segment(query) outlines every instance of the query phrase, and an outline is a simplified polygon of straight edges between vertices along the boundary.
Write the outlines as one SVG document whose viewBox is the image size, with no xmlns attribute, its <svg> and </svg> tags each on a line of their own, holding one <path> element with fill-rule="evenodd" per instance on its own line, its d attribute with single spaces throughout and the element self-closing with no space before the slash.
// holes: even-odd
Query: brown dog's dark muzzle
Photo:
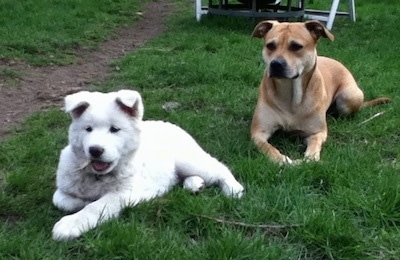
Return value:
<svg viewBox="0 0 400 260">
<path fill-rule="evenodd" d="M 292 70 L 289 67 L 285 59 L 281 58 L 277 58 L 277 59 L 272 60 L 269 66 L 269 77 L 271 78 L 290 79 L 295 79 L 299 77 L 299 73 L 294 74 Z"/>
<path fill-rule="evenodd" d="M 287 68 L 287 63 L 284 59 L 280 58 L 278 58 L 271 61 L 269 67 L 269 77 L 274 78 L 287 78 L 286 72 Z"/>
</svg>

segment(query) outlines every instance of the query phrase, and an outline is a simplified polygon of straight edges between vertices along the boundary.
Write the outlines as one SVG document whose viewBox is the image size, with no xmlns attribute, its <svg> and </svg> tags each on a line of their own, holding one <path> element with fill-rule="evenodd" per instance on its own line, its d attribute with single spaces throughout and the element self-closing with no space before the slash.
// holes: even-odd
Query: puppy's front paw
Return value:
<svg viewBox="0 0 400 260">
<path fill-rule="evenodd" d="M 244 195 L 244 191 L 245 191 L 243 187 L 240 183 L 235 180 L 230 180 L 232 181 L 225 181 L 222 186 L 222 189 L 225 195 L 230 196 L 236 198 L 240 198 Z"/>
<path fill-rule="evenodd" d="M 80 236 L 83 232 L 82 228 L 82 224 L 79 219 L 74 213 L 73 215 L 69 215 L 62 218 L 57 222 L 53 228 L 52 235 L 53 239 L 61 241 L 62 240 L 69 240 L 74 239 Z"/>
</svg>

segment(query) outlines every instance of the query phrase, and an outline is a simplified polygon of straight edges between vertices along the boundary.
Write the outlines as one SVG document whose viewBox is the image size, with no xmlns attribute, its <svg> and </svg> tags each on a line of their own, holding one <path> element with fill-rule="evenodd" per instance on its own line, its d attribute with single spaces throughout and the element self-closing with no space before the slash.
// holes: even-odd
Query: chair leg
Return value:
<svg viewBox="0 0 400 260">
<path fill-rule="evenodd" d="M 351 21 L 355 22 L 356 20 L 355 5 L 355 1 L 353 0 L 349 0 L 349 14 Z"/>
<path fill-rule="evenodd" d="M 201 19 L 202 12 L 201 14 L 202 3 L 201 0 L 196 0 L 195 7 L 196 20 L 198 21 L 202 20 Z"/>
<path fill-rule="evenodd" d="M 208 12 L 208 8 L 202 5 L 202 0 L 195 0 L 195 12 L 196 20 L 199 21 L 201 20 L 201 16 L 207 14 Z M 209 0 L 209 5 L 211 4 L 211 0 Z"/>
<path fill-rule="evenodd" d="M 339 3 L 339 0 L 333 0 L 332 3 L 328 18 L 326 27 L 327 27 L 328 30 L 331 30 L 332 28 L 338 7 Z"/>
</svg>

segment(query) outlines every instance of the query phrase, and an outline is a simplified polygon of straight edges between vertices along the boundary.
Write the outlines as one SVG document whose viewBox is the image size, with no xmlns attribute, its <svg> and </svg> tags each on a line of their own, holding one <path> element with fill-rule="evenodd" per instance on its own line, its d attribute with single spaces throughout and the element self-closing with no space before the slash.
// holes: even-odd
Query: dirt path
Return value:
<svg viewBox="0 0 400 260">
<path fill-rule="evenodd" d="M 17 80 L 17 86 L 8 86 L 6 81 L 0 78 L 0 141 L 10 134 L 6 128 L 19 123 L 22 118 L 33 112 L 43 109 L 60 105 L 60 102 L 65 95 L 80 90 L 84 89 L 93 82 L 101 82 L 106 79 L 111 69 L 109 65 L 111 61 L 121 58 L 127 53 L 139 47 L 145 42 L 151 38 L 160 34 L 165 31 L 164 21 L 168 14 L 172 12 L 172 7 L 168 0 L 159 0 L 147 4 L 141 17 L 134 25 L 128 28 L 124 28 L 117 32 L 115 37 L 105 42 L 95 51 L 79 51 L 77 54 L 77 61 L 75 64 L 63 66 L 33 67 L 25 64 L 21 64 L 14 62 L 0 60 L 0 66 L 4 66 L 16 69 L 22 72 L 23 76 Z"/>
</svg>

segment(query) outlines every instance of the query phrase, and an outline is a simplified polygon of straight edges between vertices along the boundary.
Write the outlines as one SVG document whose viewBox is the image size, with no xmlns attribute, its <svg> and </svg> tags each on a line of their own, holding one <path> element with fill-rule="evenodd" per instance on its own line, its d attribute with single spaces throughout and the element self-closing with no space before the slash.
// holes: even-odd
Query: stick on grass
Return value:
<svg viewBox="0 0 400 260">
<path fill-rule="evenodd" d="M 360 123 L 359 122 L 359 126 L 365 124 L 370 121 L 377 117 L 382 115 L 383 113 L 384 115 L 384 111 L 377 113 L 371 117 L 365 120 Z"/>
<path fill-rule="evenodd" d="M 225 224 L 242 227 L 248 228 L 261 229 L 267 232 L 274 233 L 280 233 L 285 232 L 290 228 L 295 228 L 301 226 L 298 224 L 290 224 L 286 225 L 272 224 L 252 224 L 236 221 L 232 221 L 219 218 L 212 217 L 204 215 L 197 215 L 195 216 L 207 219 L 212 220 L 219 223 Z"/>
</svg>

